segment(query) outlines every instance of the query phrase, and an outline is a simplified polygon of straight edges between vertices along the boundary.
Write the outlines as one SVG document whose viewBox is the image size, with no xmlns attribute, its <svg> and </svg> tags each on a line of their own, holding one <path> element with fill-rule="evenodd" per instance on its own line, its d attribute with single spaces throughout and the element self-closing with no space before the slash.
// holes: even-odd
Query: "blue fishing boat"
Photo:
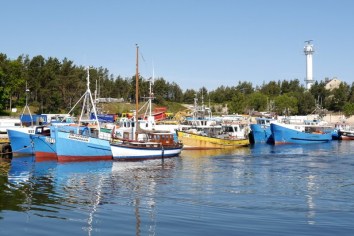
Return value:
<svg viewBox="0 0 354 236">
<path fill-rule="evenodd" d="M 36 161 L 57 160 L 56 149 L 55 141 L 54 136 L 54 126 L 49 126 L 51 127 L 37 127 L 36 130 L 35 134 L 30 135 L 30 137 L 32 141 L 34 149 L 34 153 L 36 160 Z"/>
<path fill-rule="evenodd" d="M 33 145 L 30 138 L 30 134 L 34 134 L 36 128 L 32 127 L 15 127 L 13 128 L 8 128 L 7 130 L 7 134 L 11 144 L 12 152 L 17 155 L 25 155 L 25 156 L 34 154 Z"/>
<path fill-rule="evenodd" d="M 33 150 L 33 146 L 30 138 L 30 134 L 33 134 L 35 130 L 34 124 L 35 120 L 34 116 L 32 116 L 31 112 L 28 105 L 28 94 L 30 90 L 27 87 L 27 82 L 26 84 L 26 103 L 21 115 L 20 116 L 20 126 L 7 128 L 7 132 L 8 138 L 10 142 L 12 150 L 13 153 L 19 155 L 30 155 L 34 154 Z M 38 117 L 38 119 L 41 118 L 42 120 L 42 117 Z M 25 112 L 29 112 L 26 115 Z"/>
<path fill-rule="evenodd" d="M 274 140 L 274 144 L 280 144 L 295 143 L 300 144 L 321 143 L 328 142 L 332 140 L 332 136 L 333 128 L 327 125 L 322 125 L 316 122 L 314 123 L 308 122 L 303 123 L 305 124 L 297 124 L 275 123 L 271 123 L 270 126 Z"/>
<path fill-rule="evenodd" d="M 34 140 L 30 137 L 33 135 L 42 135 L 42 132 L 44 132 L 44 128 L 47 132 L 47 137 L 49 133 L 49 125 L 46 129 L 47 123 L 46 115 L 32 115 L 33 118 L 38 117 L 42 118 L 45 117 L 44 122 L 41 123 L 41 125 L 32 125 L 28 127 L 24 126 L 19 126 L 15 127 L 7 128 L 7 134 L 10 141 L 13 153 L 17 155 L 34 155 L 35 153 L 34 144 Z M 72 123 L 66 122 L 61 122 L 53 119 L 51 125 L 60 126 L 67 126 Z M 24 119 L 21 115 L 21 124 L 28 123 L 29 118 Z M 39 124 L 38 122 L 35 123 Z"/>
<path fill-rule="evenodd" d="M 100 125 L 97 114 L 95 103 L 94 103 L 90 89 L 89 68 L 87 68 L 87 90 L 71 110 L 68 114 L 69 114 L 74 110 L 76 105 L 83 99 L 83 102 L 80 116 L 77 124 L 83 125 L 85 126 L 78 126 L 73 130 L 62 129 L 56 128 L 54 131 L 54 139 L 58 161 L 82 161 L 105 160 L 112 160 L 112 154 L 110 144 L 111 135 L 107 136 L 101 133 Z M 94 113 L 95 119 L 91 120 L 91 113 Z"/>
<path fill-rule="evenodd" d="M 36 127 L 35 132 L 35 133 L 30 135 L 31 141 L 33 145 L 34 153 L 37 162 L 38 161 L 44 161 L 57 160 L 56 147 L 55 136 L 55 132 L 59 129 L 60 129 L 67 132 L 74 132 L 77 128 L 78 127 L 66 125 L 68 126 L 60 126 L 54 125 L 56 126 L 40 126 Z"/>
<path fill-rule="evenodd" d="M 270 128 L 270 124 L 274 122 L 276 122 L 276 120 L 269 118 L 261 117 L 257 117 L 256 120 L 256 124 L 250 124 L 250 130 L 251 128 L 250 135 L 250 139 L 251 143 L 267 143 L 272 144 L 274 143 L 274 139 Z"/>
<path fill-rule="evenodd" d="M 89 128 L 80 132 L 68 132 L 60 129 L 56 129 L 54 139 L 56 148 L 56 152 L 58 161 L 82 161 L 105 160 L 112 160 L 112 154 L 110 144 L 110 140 L 107 140 L 99 138 L 97 130 L 93 128 Z"/>
</svg>

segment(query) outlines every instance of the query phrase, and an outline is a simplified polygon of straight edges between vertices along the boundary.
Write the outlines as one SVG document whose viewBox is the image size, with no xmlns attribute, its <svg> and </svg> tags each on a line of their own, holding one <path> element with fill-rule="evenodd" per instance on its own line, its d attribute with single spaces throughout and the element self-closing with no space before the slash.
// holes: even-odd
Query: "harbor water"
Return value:
<svg viewBox="0 0 354 236">
<path fill-rule="evenodd" d="M 354 142 L 334 142 L 310 145 L 258 145 L 230 151 L 183 151 L 180 157 L 167 159 L 163 161 L 127 162 L 106 161 L 98 162 L 61 163 L 55 162 L 36 162 L 34 157 L 14 157 L 11 161 L 1 160 L 0 165 L 0 235 L 55 235 L 180 235 L 353 235 L 354 231 L 354 174 Z"/>
</svg>

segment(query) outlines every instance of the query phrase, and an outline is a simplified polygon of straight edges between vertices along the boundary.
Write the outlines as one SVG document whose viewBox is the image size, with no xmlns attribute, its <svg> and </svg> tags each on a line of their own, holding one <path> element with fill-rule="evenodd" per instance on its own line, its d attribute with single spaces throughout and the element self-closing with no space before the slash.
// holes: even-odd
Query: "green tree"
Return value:
<svg viewBox="0 0 354 236">
<path fill-rule="evenodd" d="M 280 82 L 276 83 L 275 81 L 271 81 L 267 84 L 263 84 L 260 90 L 263 94 L 271 98 L 275 97 L 281 94 L 281 91 Z"/>
<path fill-rule="evenodd" d="M 255 93 L 250 94 L 247 99 L 248 108 L 255 111 L 266 111 L 267 109 L 267 105 L 268 97 L 265 95 L 259 92 L 255 92 Z"/>
<path fill-rule="evenodd" d="M 160 95 L 164 100 L 168 100 L 169 98 L 169 86 L 165 79 L 163 78 L 159 78 L 155 80 L 153 88 L 155 96 Z"/>
<path fill-rule="evenodd" d="M 288 94 L 283 94 L 285 95 L 281 95 L 275 98 L 275 103 L 276 111 L 278 114 L 287 115 L 296 115 L 298 112 L 298 102 L 296 98 L 294 97 L 289 96 Z"/>
<path fill-rule="evenodd" d="M 285 81 L 287 80 L 282 81 L 281 86 L 281 94 L 284 94 L 292 92 L 299 93 L 303 93 L 305 91 L 304 87 L 300 85 L 300 81 L 297 79 L 293 79 L 295 80 Z"/>
<path fill-rule="evenodd" d="M 192 89 L 188 89 L 184 92 L 183 97 L 183 102 L 188 104 L 192 104 L 194 103 L 194 99 L 196 95 L 196 91 Z"/>
<path fill-rule="evenodd" d="M 242 92 L 244 94 L 252 94 L 254 91 L 253 87 L 251 82 L 243 82 L 239 81 L 238 85 L 236 86 L 235 90 Z"/>
<path fill-rule="evenodd" d="M 298 101 L 298 112 L 300 115 L 304 115 L 312 113 L 312 112 L 315 108 L 316 101 L 312 94 L 308 91 L 307 91 L 303 93 L 299 93 L 297 97 Z"/>
<path fill-rule="evenodd" d="M 183 97 L 183 93 L 181 89 L 178 84 L 177 84 L 174 82 L 172 82 L 171 86 L 170 84 L 169 92 L 170 96 L 169 96 L 171 101 L 178 102 L 182 102 Z"/>
<path fill-rule="evenodd" d="M 350 88 L 350 90 L 348 100 L 349 102 L 354 103 L 354 82 L 353 82 Z"/>
<path fill-rule="evenodd" d="M 315 82 L 311 87 L 310 92 L 313 96 L 318 104 L 327 109 L 329 108 L 328 103 L 326 103 L 326 98 L 330 95 L 329 91 L 325 88 L 326 83 L 322 81 L 321 82 L 315 81 Z"/>
<path fill-rule="evenodd" d="M 334 89 L 331 91 L 331 95 L 328 98 L 328 106 L 330 110 L 335 111 L 337 112 L 342 110 L 344 105 L 346 104 L 348 98 L 350 93 L 350 89 L 348 85 L 346 83 L 342 82 L 343 83 L 340 83 L 339 87 Z"/>
<path fill-rule="evenodd" d="M 232 97 L 231 101 L 228 102 L 229 113 L 235 113 L 240 114 L 247 113 L 247 101 L 246 97 L 243 93 L 239 92 L 236 92 Z"/>
<path fill-rule="evenodd" d="M 353 114 L 354 116 L 354 103 L 348 102 L 343 106 L 343 111 L 345 116 L 348 117 L 352 116 Z"/>
<path fill-rule="evenodd" d="M 20 56 L 15 60 L 9 61 L 6 73 L 7 74 L 5 82 L 6 89 L 5 90 L 5 97 L 8 97 L 10 101 L 10 110 L 12 107 L 12 103 L 13 97 L 17 97 L 17 101 L 22 101 L 22 103 L 18 105 L 24 105 L 26 88 L 25 87 L 26 82 L 24 65 L 22 61 L 24 57 Z M 22 97 L 22 99 L 19 98 Z"/>
</svg>

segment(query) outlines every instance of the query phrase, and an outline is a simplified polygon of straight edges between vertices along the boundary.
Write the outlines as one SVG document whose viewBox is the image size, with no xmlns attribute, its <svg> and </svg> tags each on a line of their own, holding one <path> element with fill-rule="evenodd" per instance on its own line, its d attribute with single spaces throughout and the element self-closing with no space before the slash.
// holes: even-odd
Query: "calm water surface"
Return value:
<svg viewBox="0 0 354 236">
<path fill-rule="evenodd" d="M 0 162 L 0 235 L 167 235 L 171 236 L 178 235 L 354 235 L 354 157 L 352 153 L 354 142 L 348 141 L 314 145 L 284 145 L 280 146 L 258 145 L 247 148 L 224 152 L 184 151 L 180 157 L 158 161 L 127 163 L 109 161 L 76 163 L 35 162 L 33 157 L 15 157 L 11 163 L 4 161 Z"/>
</svg>

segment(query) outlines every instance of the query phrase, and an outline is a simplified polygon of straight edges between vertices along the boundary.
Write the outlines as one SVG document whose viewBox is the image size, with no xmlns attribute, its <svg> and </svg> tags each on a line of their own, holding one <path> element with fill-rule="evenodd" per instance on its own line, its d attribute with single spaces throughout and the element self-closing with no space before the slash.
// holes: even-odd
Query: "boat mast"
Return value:
<svg viewBox="0 0 354 236">
<path fill-rule="evenodd" d="M 23 116 L 26 110 L 27 109 L 30 116 L 31 122 L 31 126 L 33 126 L 33 118 L 30 110 L 28 104 L 28 94 L 30 90 L 28 89 L 27 84 L 27 80 L 26 83 L 26 88 L 25 92 L 26 96 L 26 101 L 25 106 L 23 110 L 20 118 L 21 122 L 21 126 L 23 126 L 22 121 Z"/>
<path fill-rule="evenodd" d="M 152 79 L 150 81 L 149 86 L 150 84 L 149 91 L 150 91 L 149 98 L 149 117 L 153 116 L 152 115 L 152 110 L 151 112 L 152 108 L 152 101 L 153 97 L 152 88 L 152 84 L 154 81 L 154 69 L 153 67 L 153 72 Z"/>
<path fill-rule="evenodd" d="M 92 94 L 90 90 L 90 81 L 89 67 L 87 67 L 87 89 L 86 91 L 79 100 L 72 108 L 68 113 L 68 114 L 72 114 L 71 113 L 80 101 L 83 99 L 83 103 L 81 113 L 79 119 L 79 124 L 81 124 L 81 122 L 92 122 L 92 120 L 90 118 L 90 111 L 91 111 L 90 107 L 90 103 L 91 103 L 93 112 L 95 117 L 94 122 L 95 122 L 97 126 L 98 134 L 100 133 L 100 124 L 98 120 L 96 106 L 95 107 L 95 103 L 93 100 Z M 86 120 L 84 119 L 83 118 L 85 110 L 86 107 L 87 118 Z M 79 131 L 79 127 L 78 125 L 77 134 Z"/>
<path fill-rule="evenodd" d="M 138 61 L 138 53 L 139 47 L 137 43 L 136 45 L 136 79 L 136 96 L 135 98 L 136 102 L 135 121 L 136 129 L 135 136 L 135 140 L 138 140 L 138 105 L 138 92 L 139 86 L 138 81 L 139 83 L 139 78 Z"/>
</svg>

